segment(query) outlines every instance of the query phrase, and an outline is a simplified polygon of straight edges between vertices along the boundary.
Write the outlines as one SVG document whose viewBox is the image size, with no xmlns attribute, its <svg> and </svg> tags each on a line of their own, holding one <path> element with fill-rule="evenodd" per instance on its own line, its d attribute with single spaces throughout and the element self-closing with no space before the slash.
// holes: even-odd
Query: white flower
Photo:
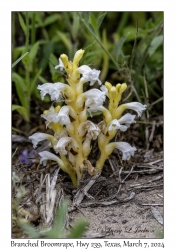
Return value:
<svg viewBox="0 0 175 250">
<path fill-rule="evenodd" d="M 71 148 L 76 152 L 77 152 L 79 148 L 78 149 L 78 145 L 76 141 L 74 141 L 76 140 L 70 137 L 62 137 L 58 142 L 56 146 L 54 146 L 54 148 L 56 152 L 56 153 L 60 153 L 62 155 L 67 155 L 67 154 L 71 149 Z"/>
<path fill-rule="evenodd" d="M 102 105 L 106 98 L 105 93 L 97 89 L 93 89 L 89 90 L 83 93 L 83 94 L 86 98 L 86 102 L 85 103 L 86 107 L 88 107 L 92 105 L 96 105 L 98 106 Z"/>
<path fill-rule="evenodd" d="M 70 124 L 70 120 L 69 115 L 70 107 L 66 106 L 64 106 L 60 109 L 59 113 L 55 112 L 55 110 L 53 106 L 52 106 L 47 113 L 48 114 L 43 114 L 40 116 L 44 118 L 45 120 L 46 118 L 46 127 L 48 127 L 51 122 L 56 123 L 54 124 L 59 123 L 62 125 L 65 125 Z"/>
<path fill-rule="evenodd" d="M 69 115 L 69 110 L 70 110 L 68 106 L 64 106 L 60 109 L 59 113 L 57 113 L 55 117 L 54 116 L 52 121 L 55 123 L 59 123 L 58 122 L 62 125 L 66 125 L 70 123 L 70 119 L 68 113 Z"/>
<path fill-rule="evenodd" d="M 105 85 L 102 85 L 100 88 L 101 91 L 105 93 L 106 96 L 108 96 L 108 90 Z"/>
<path fill-rule="evenodd" d="M 55 161 L 59 163 L 60 162 L 60 158 L 58 157 L 54 154 L 47 151 L 45 151 L 37 153 L 41 156 L 40 163 L 40 164 L 44 164 L 42 165 L 46 166 L 47 160 L 51 160 Z"/>
<path fill-rule="evenodd" d="M 92 140 L 96 140 L 98 136 L 101 131 L 97 125 L 92 122 L 88 120 L 85 122 L 81 123 L 78 129 L 78 135 L 82 137 L 85 136 L 87 137 L 85 138 L 88 138 Z"/>
<path fill-rule="evenodd" d="M 92 105 L 86 110 L 89 112 L 91 117 L 92 117 L 92 112 L 102 111 L 102 113 L 105 109 L 106 110 L 102 105 L 98 106 L 99 105 Z"/>
<path fill-rule="evenodd" d="M 134 153 L 137 149 L 136 148 L 131 146 L 129 143 L 123 142 L 115 142 L 108 144 L 107 147 L 108 148 L 110 149 L 111 152 L 111 148 L 116 148 L 122 151 L 123 154 L 122 159 L 123 160 L 129 160 L 131 156 L 134 156 Z"/>
<path fill-rule="evenodd" d="M 56 101 L 62 99 L 63 99 L 61 94 L 61 90 L 62 91 L 65 89 L 66 85 L 60 82 L 56 83 L 46 83 L 42 85 L 40 85 L 37 87 L 40 91 L 41 97 L 43 101 L 46 94 L 49 94 L 50 96 L 52 101 L 54 100 Z"/>
<path fill-rule="evenodd" d="M 64 68 L 64 65 L 60 57 L 59 59 L 59 63 L 56 67 L 55 65 L 55 69 L 61 68 L 60 69 L 61 72 Z"/>
<path fill-rule="evenodd" d="M 115 119 L 110 122 L 108 129 L 109 131 L 114 130 L 120 129 L 120 130 L 124 132 L 125 131 L 126 131 L 129 126 L 130 128 L 130 124 L 135 123 L 134 118 L 135 120 L 135 115 L 127 114 L 126 114 L 119 119 L 120 120 Z M 126 125 L 121 125 L 124 124 Z"/>
<path fill-rule="evenodd" d="M 54 135 L 54 145 L 58 143 L 58 142 L 61 138 L 69 136 L 68 135 L 66 129 L 65 128 L 60 132 L 62 133 L 57 134 L 56 132 Z"/>
<path fill-rule="evenodd" d="M 49 125 L 52 121 L 53 123 L 53 120 L 58 113 L 54 111 L 56 110 L 55 109 L 52 105 L 49 109 L 49 110 L 46 114 L 42 114 L 41 117 L 43 117 L 46 121 L 46 128 L 50 126 Z"/>
<path fill-rule="evenodd" d="M 38 132 L 36 133 L 31 136 L 29 136 L 29 139 L 32 140 L 33 146 L 35 149 L 38 143 L 39 142 L 45 140 L 51 140 L 49 141 L 53 140 L 54 137 L 51 135 L 44 133 L 40 133 Z"/>
<path fill-rule="evenodd" d="M 131 109 L 137 112 L 137 113 L 139 117 L 141 116 L 143 111 L 146 109 L 147 105 L 144 105 L 138 102 L 132 102 L 130 103 L 123 104 L 120 106 L 124 106 L 128 109 Z"/>
<path fill-rule="evenodd" d="M 92 69 L 86 65 L 84 65 L 80 67 L 76 70 L 78 70 L 81 75 L 82 73 L 81 81 L 86 82 L 90 81 L 90 86 L 91 86 L 97 81 L 100 86 L 102 84 L 100 80 L 97 78 L 99 78 L 100 70 Z"/>
<path fill-rule="evenodd" d="M 106 98 L 105 93 L 97 89 L 91 89 L 79 95 L 78 99 L 77 100 L 77 107 L 81 109 L 82 108 L 84 107 L 84 101 L 86 107 L 90 107 L 92 105 L 101 106 L 105 100 Z"/>
</svg>

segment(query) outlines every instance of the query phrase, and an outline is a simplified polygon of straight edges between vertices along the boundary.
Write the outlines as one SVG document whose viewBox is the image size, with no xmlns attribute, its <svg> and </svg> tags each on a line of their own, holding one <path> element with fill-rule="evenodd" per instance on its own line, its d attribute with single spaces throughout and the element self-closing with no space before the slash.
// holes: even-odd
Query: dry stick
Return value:
<svg viewBox="0 0 175 250">
<path fill-rule="evenodd" d="M 107 201 L 96 202 L 90 203 L 90 202 L 88 203 L 84 203 L 80 204 L 80 208 L 81 207 L 98 206 L 96 205 L 101 206 L 107 206 L 115 204 L 117 204 L 129 201 L 135 197 L 135 192 L 131 192 L 129 196 L 129 197 L 126 198 L 122 200 L 118 200 L 117 198 L 117 200 L 109 201 L 105 200 Z"/>
<path fill-rule="evenodd" d="M 163 204 L 140 204 L 143 206 L 163 206 Z"/>
<path fill-rule="evenodd" d="M 158 184 L 160 185 L 155 185 L 151 186 L 147 185 L 149 186 L 138 186 L 132 187 L 135 189 L 143 189 L 154 188 L 159 187 L 164 185 L 162 184 Z M 132 188 L 130 188 L 127 190 L 132 190 Z"/>
<path fill-rule="evenodd" d="M 163 199 L 163 196 L 159 194 L 157 194 L 159 197 Z"/>
<path fill-rule="evenodd" d="M 148 107 L 148 105 L 149 96 L 148 91 L 147 82 L 145 76 L 145 71 L 144 73 L 144 82 L 145 92 L 146 98 L 145 102 Z M 150 115 L 149 116 L 149 111 L 150 110 L 146 109 L 147 119 L 149 119 Z"/>
<path fill-rule="evenodd" d="M 131 90 L 128 95 L 127 95 L 125 99 L 123 99 L 123 103 L 125 103 L 126 100 L 129 99 L 129 98 L 132 94 L 132 90 Z M 129 87 L 128 86 L 128 88 L 129 88 Z"/>
<path fill-rule="evenodd" d="M 151 182 L 159 180 L 163 178 L 163 175 L 159 176 L 154 179 L 148 181 L 147 183 L 151 183 Z"/>
<path fill-rule="evenodd" d="M 163 97 L 160 97 L 160 98 L 155 101 L 156 102 L 151 103 L 148 107 L 151 107 L 161 101 L 163 101 Z"/>
<path fill-rule="evenodd" d="M 145 131 L 146 145 L 146 150 L 148 150 L 150 145 L 149 140 L 149 132 L 148 127 L 147 125 Z"/>
<path fill-rule="evenodd" d="M 94 175 L 90 180 L 87 185 L 86 184 L 83 188 L 79 189 L 77 193 L 75 194 L 73 202 L 73 205 L 78 206 L 79 206 L 83 199 L 85 195 L 91 198 L 94 198 L 87 193 L 88 191 L 93 185 L 100 175 L 102 173 L 98 173 Z"/>
<path fill-rule="evenodd" d="M 116 193 L 113 195 L 107 198 L 106 201 L 116 198 L 116 197 L 120 190 L 122 185 L 121 182 L 122 184 L 121 176 L 121 172 L 122 174 L 123 167 L 121 167 L 119 171 L 119 184 L 120 182 L 119 187 L 117 193 Z"/>
<path fill-rule="evenodd" d="M 121 172 L 122 174 L 123 167 L 120 168 L 119 173 L 119 184 L 120 182 L 119 187 L 117 193 L 116 193 L 108 198 L 107 197 L 106 201 L 112 199 L 113 199 L 117 196 L 120 191 L 121 187 L 124 182 L 129 176 L 132 172 L 134 167 L 133 165 L 127 176 L 122 180 L 121 177 Z"/>
<path fill-rule="evenodd" d="M 131 173 L 132 173 L 133 169 L 135 166 L 132 166 L 132 167 L 127 176 L 123 179 L 122 183 L 122 185 L 127 178 L 128 178 Z"/>
<path fill-rule="evenodd" d="M 114 175 L 115 175 L 115 173 L 116 171 L 114 166 L 111 160 L 109 158 L 108 161 L 112 170 Z"/>
<path fill-rule="evenodd" d="M 163 175 L 162 175 L 160 176 L 159 176 L 154 179 L 150 180 L 145 183 L 133 184 L 130 185 L 130 187 L 140 186 L 141 185 L 145 185 L 147 183 L 151 183 L 151 182 L 159 180 L 163 178 Z"/>
<path fill-rule="evenodd" d="M 151 207 L 151 211 L 153 215 L 158 222 L 163 225 L 163 218 L 159 212 L 152 206 Z"/>
<path fill-rule="evenodd" d="M 138 101 L 141 103 L 141 100 L 138 94 L 136 89 L 135 88 L 133 84 L 132 85 L 132 89 Z"/>
<path fill-rule="evenodd" d="M 161 167 L 147 166 L 136 166 L 139 168 L 147 168 L 157 170 L 163 170 L 163 168 Z M 146 171 L 146 170 L 145 169 L 145 171 Z"/>
<path fill-rule="evenodd" d="M 148 173 L 153 172 L 156 170 L 163 170 L 163 168 L 157 169 L 156 167 L 155 169 L 153 168 L 150 170 L 144 170 L 136 171 L 132 171 L 132 173 L 143 173 L 150 172 Z M 130 173 L 130 171 L 123 171 L 124 174 L 126 174 Z"/>
<path fill-rule="evenodd" d="M 148 163 L 148 165 L 152 165 L 161 161 L 163 161 L 163 159 L 158 159 L 152 162 L 146 163 L 143 163 L 147 165 Z"/>
<path fill-rule="evenodd" d="M 118 190 L 116 194 L 114 194 L 114 197 L 119 193 L 122 185 L 121 183 L 122 183 L 121 175 L 123 168 L 122 166 L 121 169 L 119 171 L 119 182 L 120 184 Z"/>
<path fill-rule="evenodd" d="M 155 130 L 156 121 L 153 121 L 151 133 L 149 139 L 149 141 L 150 143 L 153 139 L 154 134 Z"/>
<path fill-rule="evenodd" d="M 119 171 L 119 182 L 121 183 L 122 182 L 121 177 L 121 175 L 123 168 L 122 166 Z"/>
<path fill-rule="evenodd" d="M 96 194 L 95 193 L 94 198 L 98 196 L 98 195 L 102 190 L 104 187 L 103 185 L 100 189 L 101 190 L 98 190 Z"/>
</svg>

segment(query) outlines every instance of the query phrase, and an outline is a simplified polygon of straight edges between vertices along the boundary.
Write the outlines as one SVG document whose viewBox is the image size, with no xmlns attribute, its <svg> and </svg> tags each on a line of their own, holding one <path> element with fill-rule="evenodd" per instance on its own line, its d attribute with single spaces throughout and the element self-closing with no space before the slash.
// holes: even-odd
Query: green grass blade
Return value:
<svg viewBox="0 0 175 250">
<path fill-rule="evenodd" d="M 31 63 L 32 63 L 37 54 L 39 46 L 39 42 L 36 42 L 32 47 L 29 53 L 29 55 Z"/>
<path fill-rule="evenodd" d="M 98 17 L 97 24 L 97 28 L 99 29 L 107 13 L 108 12 L 104 12 L 103 14 Z"/>
<path fill-rule="evenodd" d="M 18 96 L 19 99 L 23 107 L 25 107 L 29 112 L 30 102 L 30 101 L 27 94 L 28 92 L 28 90 L 25 84 L 25 80 L 19 75 L 17 73 L 13 72 L 12 75 L 12 80 L 15 84 L 16 89 Z"/>
<path fill-rule="evenodd" d="M 41 74 L 42 73 L 42 69 L 41 68 L 35 76 L 29 87 L 29 94 L 30 96 L 35 86 L 37 80 Z"/>
<path fill-rule="evenodd" d="M 68 203 L 67 201 L 63 201 L 56 213 L 55 221 L 53 229 L 46 234 L 46 238 L 62 238 L 64 234 L 64 228 L 66 220 L 66 215 L 67 211 Z"/>
<path fill-rule="evenodd" d="M 150 56 L 152 56 L 155 52 L 159 46 L 163 44 L 163 35 L 158 35 L 160 36 L 155 37 L 152 41 L 148 50 L 149 57 Z"/>
<path fill-rule="evenodd" d="M 20 227 L 24 230 L 24 232 L 30 236 L 30 238 L 36 238 L 34 239 L 39 238 L 40 238 L 40 234 L 36 231 L 35 227 L 30 224 L 26 223 L 19 223 Z"/>
<path fill-rule="evenodd" d="M 79 17 L 80 15 L 80 19 L 84 24 L 85 26 L 95 39 L 100 45 L 102 48 L 107 54 L 116 67 L 116 69 L 119 69 L 119 65 L 118 64 L 113 57 L 104 46 L 95 33 L 94 29 L 93 29 L 92 25 L 91 25 L 85 21 L 85 18 L 84 20 L 78 12 Z"/>
<path fill-rule="evenodd" d="M 26 121 L 29 121 L 29 116 L 26 108 L 19 105 L 12 105 L 12 111 L 16 110 L 19 114 L 21 114 Z"/>
<path fill-rule="evenodd" d="M 25 34 L 26 34 L 27 30 L 27 28 L 22 16 L 20 15 L 22 14 L 18 13 L 19 22 L 21 27 Z"/>
<path fill-rule="evenodd" d="M 71 47 L 71 44 L 69 39 L 64 32 L 58 31 L 56 32 L 63 43 L 67 49 L 69 51 Z"/>
<path fill-rule="evenodd" d="M 54 23 L 60 19 L 60 14 L 56 13 L 57 14 L 51 14 L 50 16 L 46 17 L 45 21 L 44 19 L 43 27 L 44 27 L 53 23 Z"/>
<path fill-rule="evenodd" d="M 29 52 L 27 52 L 19 58 L 12 64 L 12 68 L 25 57 Z"/>
<path fill-rule="evenodd" d="M 18 149 L 17 147 L 16 149 L 12 155 L 12 159 L 14 157 Z"/>
<path fill-rule="evenodd" d="M 83 219 L 80 219 L 74 224 L 72 229 L 71 230 L 70 234 L 69 234 L 68 238 L 81 238 L 86 231 L 87 229 L 88 224 L 86 220 L 82 218 Z"/>
<path fill-rule="evenodd" d="M 123 36 L 117 43 L 114 47 L 114 49 L 113 49 L 116 60 L 118 61 L 119 57 L 120 53 L 121 55 L 122 48 L 127 38 L 130 34 L 129 32 Z"/>
</svg>

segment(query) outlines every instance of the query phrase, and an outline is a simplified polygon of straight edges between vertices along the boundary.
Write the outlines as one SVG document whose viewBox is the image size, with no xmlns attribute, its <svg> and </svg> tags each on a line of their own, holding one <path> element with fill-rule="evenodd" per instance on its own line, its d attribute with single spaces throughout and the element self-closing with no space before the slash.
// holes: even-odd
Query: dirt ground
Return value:
<svg viewBox="0 0 175 250">
<path fill-rule="evenodd" d="M 66 199 L 70 201 L 69 211 L 67 215 L 67 225 L 71 226 L 75 220 L 82 216 L 86 218 L 89 224 L 88 230 L 84 237 L 89 238 L 163 238 L 163 216 L 164 212 L 163 207 L 164 202 L 163 175 L 163 117 L 155 117 L 152 124 L 148 125 L 145 130 L 146 138 L 144 142 L 140 138 L 141 130 L 138 124 L 134 124 L 128 132 L 120 136 L 120 141 L 125 141 L 137 147 L 134 157 L 129 161 L 121 161 L 121 155 L 116 149 L 105 163 L 103 170 L 100 176 L 90 176 L 85 172 L 78 189 L 73 188 L 71 181 L 67 174 L 58 169 L 58 165 L 52 162 L 48 163 L 46 167 L 40 166 L 38 154 L 39 151 L 48 150 L 46 144 L 42 142 L 36 150 L 33 150 L 31 142 L 28 140 L 28 136 L 38 131 L 48 133 L 51 131 L 45 131 L 45 126 L 42 119 L 37 120 L 36 115 L 44 111 L 38 109 L 38 113 L 34 112 L 31 121 L 30 128 L 22 127 L 23 123 L 18 114 L 13 116 L 13 126 L 21 129 L 21 134 L 12 134 L 12 152 L 18 149 L 12 161 L 12 179 L 19 178 L 12 186 L 12 208 L 14 217 L 20 217 L 27 220 L 39 230 L 44 225 L 51 226 L 54 220 L 55 212 L 61 200 Z M 12 238 L 24 238 L 29 237 L 23 233 L 14 221 L 12 225 Z M 94 166 L 99 154 L 95 149 L 95 144 L 89 159 Z M 21 154 L 24 150 L 28 155 L 28 160 L 22 163 Z M 16 202 L 19 192 L 21 196 L 20 203 Z M 48 203 L 47 201 L 48 193 L 50 195 Z M 30 132 L 26 134 L 27 128 Z M 36 120 L 39 125 L 36 126 Z M 20 214 L 19 211 L 24 212 Z M 24 190 L 27 191 L 26 195 Z"/>
<path fill-rule="evenodd" d="M 154 207 L 163 217 L 163 186 L 160 186 L 156 188 L 151 188 L 138 190 L 134 190 L 136 193 L 133 199 L 129 201 L 125 202 L 121 202 L 105 206 L 91 205 L 91 207 L 85 207 L 81 206 L 80 211 L 73 212 L 70 216 L 72 220 L 80 216 L 83 214 L 87 219 L 89 223 L 89 229 L 85 237 L 91 238 L 95 238 L 99 237 L 104 238 L 158 238 L 163 236 L 163 225 L 158 222 L 151 211 L 151 207 Z M 134 182 L 128 181 L 126 182 L 122 191 L 121 190 L 123 198 L 132 192 L 130 190 L 128 193 L 126 186 L 133 185 L 130 183 L 146 183 L 151 180 L 150 176 L 143 177 L 139 178 L 139 181 Z M 162 174 L 158 173 L 154 175 L 154 178 L 158 177 Z"/>
<path fill-rule="evenodd" d="M 83 214 L 88 219 L 89 225 L 89 229 L 85 237 L 94 238 L 100 237 L 105 238 L 159 238 L 163 237 L 163 171 L 162 169 L 163 165 L 162 152 L 156 155 L 152 153 L 154 151 L 149 151 L 151 154 L 153 159 L 149 163 L 149 164 L 143 163 L 126 170 L 121 168 L 117 170 L 113 174 L 109 175 L 110 167 L 112 163 L 114 167 L 115 156 L 111 157 L 114 161 L 110 160 L 110 164 L 106 164 L 105 168 L 102 174 L 91 188 L 82 203 L 80 203 L 79 207 L 80 208 L 70 214 L 72 220 Z M 148 162 L 148 158 L 144 161 Z M 154 169 L 150 168 L 154 166 Z M 152 161 L 153 165 L 150 164 Z"/>
<path fill-rule="evenodd" d="M 58 201 L 63 197 L 70 200 L 70 204 L 69 211 L 67 220 L 67 224 L 70 225 L 81 216 L 85 217 L 89 224 L 88 230 L 84 237 L 87 238 L 163 238 L 163 151 L 154 153 L 154 150 L 140 150 L 131 161 L 120 166 L 120 161 L 116 160 L 118 156 L 114 153 L 109 160 L 107 160 L 101 175 L 96 177 L 92 185 L 88 185 L 94 177 L 90 176 L 85 172 L 82 180 L 78 189 L 74 189 L 67 175 L 62 172 L 58 173 L 55 188 L 57 195 L 50 220 L 45 212 L 41 208 L 43 202 L 42 198 L 38 203 L 39 197 L 47 194 L 47 177 L 50 172 L 50 180 L 52 181 L 58 168 L 55 164 L 51 168 L 44 170 L 41 166 L 39 172 L 35 170 L 29 170 L 25 164 L 18 163 L 13 165 L 13 172 L 16 172 L 23 177 L 22 183 L 31 193 L 23 201 L 21 206 L 31 213 L 29 217 L 32 223 L 38 226 L 47 221 L 49 225 L 53 222 L 55 209 L 59 205 Z M 21 236 L 12 233 L 14 238 Z M 37 189 L 40 189 L 41 193 L 37 195 Z M 32 218 L 39 218 L 37 222 Z M 41 187 L 41 181 L 43 186 Z M 31 187 L 31 182 L 33 182 Z"/>
</svg>

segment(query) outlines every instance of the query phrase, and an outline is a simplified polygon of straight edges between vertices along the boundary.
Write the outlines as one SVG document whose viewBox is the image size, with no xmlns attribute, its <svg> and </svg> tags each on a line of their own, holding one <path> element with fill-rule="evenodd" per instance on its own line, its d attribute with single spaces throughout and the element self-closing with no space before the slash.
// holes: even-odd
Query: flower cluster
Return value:
<svg viewBox="0 0 175 250">
<path fill-rule="evenodd" d="M 46 151 L 40 152 L 40 163 L 46 166 L 47 160 L 52 160 L 57 162 L 60 168 L 70 176 L 74 186 L 78 186 L 79 181 L 82 177 L 83 169 L 87 167 L 89 174 L 92 175 L 102 170 L 105 161 L 116 147 L 123 152 L 122 160 L 129 160 L 136 150 L 136 148 L 131 146 L 126 142 L 109 142 L 115 137 L 117 130 L 126 131 L 132 123 L 135 123 L 135 116 L 128 113 L 122 114 L 127 108 L 136 111 L 139 117 L 147 106 L 137 102 L 127 103 L 119 105 L 122 94 L 128 86 L 124 83 L 113 86 L 107 81 L 104 86 L 99 79 L 100 71 L 91 68 L 85 65 L 79 66 L 79 62 L 84 53 L 84 50 L 78 50 L 73 58 L 73 62 L 69 61 L 67 55 L 62 54 L 59 59 L 59 64 L 54 69 L 64 70 L 67 74 L 67 84 L 59 82 L 55 83 L 47 83 L 38 86 L 42 100 L 46 94 L 50 95 L 51 100 L 57 102 L 61 100 L 65 105 L 51 106 L 49 110 L 45 110 L 41 116 L 46 120 L 46 126 L 53 130 L 54 135 L 42 133 L 36 133 L 29 137 L 32 141 L 34 148 L 37 146 L 38 142 L 48 139 L 51 146 L 56 154 Z M 94 168 L 88 159 L 91 149 L 91 144 L 92 140 L 98 140 L 98 146 L 101 153 L 99 158 L 96 162 L 96 166 Z M 92 117 L 96 111 L 102 111 L 104 119 L 98 124 L 93 123 L 88 117 Z M 83 83 L 89 82 L 90 86 L 97 82 L 101 85 L 100 89 L 93 88 L 83 93 Z M 107 97 L 110 103 L 106 109 L 103 105 Z"/>
</svg>

